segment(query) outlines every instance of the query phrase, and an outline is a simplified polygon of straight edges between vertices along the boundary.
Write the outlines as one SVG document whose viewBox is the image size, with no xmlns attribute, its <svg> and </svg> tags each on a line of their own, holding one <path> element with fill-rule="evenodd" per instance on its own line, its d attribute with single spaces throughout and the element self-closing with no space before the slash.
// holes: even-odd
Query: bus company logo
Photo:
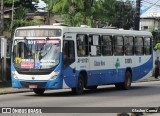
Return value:
<svg viewBox="0 0 160 116">
<path fill-rule="evenodd" d="M 2 108 L 2 113 L 12 113 L 11 110 L 11 108 Z"/>
</svg>

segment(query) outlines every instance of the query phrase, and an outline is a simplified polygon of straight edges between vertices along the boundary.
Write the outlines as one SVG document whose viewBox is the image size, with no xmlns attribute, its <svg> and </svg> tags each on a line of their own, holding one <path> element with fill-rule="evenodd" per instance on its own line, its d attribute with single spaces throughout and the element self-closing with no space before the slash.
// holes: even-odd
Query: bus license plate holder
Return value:
<svg viewBox="0 0 160 116">
<path fill-rule="evenodd" d="M 29 85 L 29 88 L 33 89 L 34 88 L 38 88 L 38 86 L 36 85 Z"/>
</svg>

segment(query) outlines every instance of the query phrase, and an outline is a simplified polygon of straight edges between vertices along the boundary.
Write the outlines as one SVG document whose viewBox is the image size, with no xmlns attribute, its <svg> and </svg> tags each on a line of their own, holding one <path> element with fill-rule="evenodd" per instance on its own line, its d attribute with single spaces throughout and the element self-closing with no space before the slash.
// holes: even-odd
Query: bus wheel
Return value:
<svg viewBox="0 0 160 116">
<path fill-rule="evenodd" d="M 43 94 L 45 90 L 46 89 L 40 88 L 42 89 L 33 89 L 34 93 L 38 95 L 43 95 Z"/>
<path fill-rule="evenodd" d="M 131 88 L 132 77 L 130 71 L 126 71 L 125 76 L 125 82 L 121 85 L 123 85 L 123 89 L 127 90 Z"/>
<path fill-rule="evenodd" d="M 86 89 L 95 90 L 96 90 L 98 86 L 96 85 L 94 86 L 90 86 L 86 87 Z"/>
<path fill-rule="evenodd" d="M 116 83 L 115 85 L 117 89 L 120 89 L 127 90 L 131 88 L 132 77 L 130 72 L 128 71 L 126 71 L 125 75 L 125 79 L 123 83 Z"/>
<path fill-rule="evenodd" d="M 83 75 L 81 73 L 78 78 L 77 88 L 76 86 L 76 88 L 72 88 L 72 92 L 77 95 L 79 95 L 83 94 L 84 84 Z"/>
<path fill-rule="evenodd" d="M 122 88 L 122 83 L 116 83 L 115 85 L 116 89 L 121 90 Z"/>
</svg>

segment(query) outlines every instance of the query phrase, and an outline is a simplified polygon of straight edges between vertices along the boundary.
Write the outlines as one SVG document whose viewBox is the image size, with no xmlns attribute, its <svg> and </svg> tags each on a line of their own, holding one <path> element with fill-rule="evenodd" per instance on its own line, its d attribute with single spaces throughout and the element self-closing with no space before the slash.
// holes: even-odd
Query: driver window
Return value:
<svg viewBox="0 0 160 116">
<path fill-rule="evenodd" d="M 63 52 L 63 57 L 66 58 L 74 58 L 75 57 L 74 48 L 74 41 L 64 41 Z"/>
</svg>

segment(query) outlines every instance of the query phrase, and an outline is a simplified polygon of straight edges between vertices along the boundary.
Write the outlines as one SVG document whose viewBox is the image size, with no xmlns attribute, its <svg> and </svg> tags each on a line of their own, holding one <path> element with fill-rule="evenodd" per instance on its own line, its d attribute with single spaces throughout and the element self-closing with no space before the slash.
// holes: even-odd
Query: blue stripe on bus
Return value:
<svg viewBox="0 0 160 116">
<path fill-rule="evenodd" d="M 112 83 L 124 82 L 124 80 L 126 68 L 120 68 L 122 69 L 118 69 L 118 74 L 116 69 L 99 70 L 93 70 L 87 71 L 88 79 L 87 85 L 89 86 L 94 85 L 113 84 Z M 153 57 L 151 57 L 146 63 L 136 67 L 131 68 L 132 72 L 132 81 L 135 81 L 140 79 L 147 75 L 152 69 L 153 67 Z M 64 79 L 66 84 L 70 87 L 72 87 L 70 88 L 76 87 L 79 73 L 80 73 L 80 71 L 76 71 L 76 72 L 77 73 L 73 74 L 73 69 L 70 67 L 66 68 L 68 69 L 64 69 L 66 70 L 64 71 L 69 73 L 64 75 L 68 77 L 65 77 Z M 76 75 L 75 78 L 73 75 Z M 143 69 L 145 70 L 142 70 Z"/>
</svg>

